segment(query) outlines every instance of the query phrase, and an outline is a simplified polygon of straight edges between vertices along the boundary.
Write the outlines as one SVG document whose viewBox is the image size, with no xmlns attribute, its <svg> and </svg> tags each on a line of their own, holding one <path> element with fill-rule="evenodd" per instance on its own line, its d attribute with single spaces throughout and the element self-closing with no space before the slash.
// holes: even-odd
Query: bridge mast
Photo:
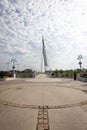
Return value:
<svg viewBox="0 0 87 130">
<path fill-rule="evenodd" d="M 42 53 L 41 66 L 41 72 L 44 72 L 42 71 L 46 72 L 46 67 L 48 66 L 47 59 L 46 51 L 44 41 L 43 34 L 42 37 Z M 44 69 L 44 70 L 43 71 L 43 69 Z"/>
</svg>

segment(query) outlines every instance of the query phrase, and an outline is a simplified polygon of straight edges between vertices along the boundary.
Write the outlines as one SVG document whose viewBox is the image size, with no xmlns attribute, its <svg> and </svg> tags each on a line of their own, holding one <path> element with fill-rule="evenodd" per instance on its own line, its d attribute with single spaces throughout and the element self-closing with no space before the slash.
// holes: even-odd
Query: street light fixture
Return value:
<svg viewBox="0 0 87 130">
<path fill-rule="evenodd" d="M 17 62 L 17 60 L 15 58 L 10 61 L 13 63 L 12 70 L 13 68 L 13 75 L 15 78 L 15 62 Z"/>
</svg>

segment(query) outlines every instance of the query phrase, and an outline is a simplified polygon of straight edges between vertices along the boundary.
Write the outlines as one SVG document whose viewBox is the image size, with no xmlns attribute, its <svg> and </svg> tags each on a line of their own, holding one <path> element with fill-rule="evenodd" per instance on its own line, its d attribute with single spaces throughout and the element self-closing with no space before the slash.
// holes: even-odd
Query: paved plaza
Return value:
<svg viewBox="0 0 87 130">
<path fill-rule="evenodd" d="M 41 74 L 34 78 L 17 79 L 10 81 L 0 81 L 0 130 L 87 130 L 87 82 L 74 81 L 73 79 L 55 78 L 50 78 L 46 75 L 45 74 Z"/>
</svg>

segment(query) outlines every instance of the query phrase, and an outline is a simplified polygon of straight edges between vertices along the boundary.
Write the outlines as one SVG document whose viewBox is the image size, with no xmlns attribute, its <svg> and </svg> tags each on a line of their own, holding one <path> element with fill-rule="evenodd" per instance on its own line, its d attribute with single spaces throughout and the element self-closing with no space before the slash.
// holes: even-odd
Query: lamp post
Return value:
<svg viewBox="0 0 87 130">
<path fill-rule="evenodd" d="M 15 78 L 16 77 L 15 70 L 15 62 L 17 62 L 17 60 L 16 59 L 12 59 L 11 61 L 13 64 L 12 68 L 13 70 L 13 77 Z"/>
</svg>

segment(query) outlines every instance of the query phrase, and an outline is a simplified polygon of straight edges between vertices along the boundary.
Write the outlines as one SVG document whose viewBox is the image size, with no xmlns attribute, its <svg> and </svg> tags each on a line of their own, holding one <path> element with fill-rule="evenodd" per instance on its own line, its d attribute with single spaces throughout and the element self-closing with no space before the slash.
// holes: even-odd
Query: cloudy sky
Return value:
<svg viewBox="0 0 87 130">
<path fill-rule="evenodd" d="M 41 55 L 42 39 L 42 35 L 43 33 L 46 50 L 49 67 L 51 69 L 74 69 L 79 68 L 78 61 L 77 59 L 78 55 L 82 54 L 83 68 L 87 68 L 87 0 L 0 0 L 0 69 L 8 69 L 8 63 L 7 65 L 8 61 L 11 68 L 11 59 L 16 58 L 19 69 L 23 68 L 24 67 L 40 70 L 41 66 Z"/>
</svg>

